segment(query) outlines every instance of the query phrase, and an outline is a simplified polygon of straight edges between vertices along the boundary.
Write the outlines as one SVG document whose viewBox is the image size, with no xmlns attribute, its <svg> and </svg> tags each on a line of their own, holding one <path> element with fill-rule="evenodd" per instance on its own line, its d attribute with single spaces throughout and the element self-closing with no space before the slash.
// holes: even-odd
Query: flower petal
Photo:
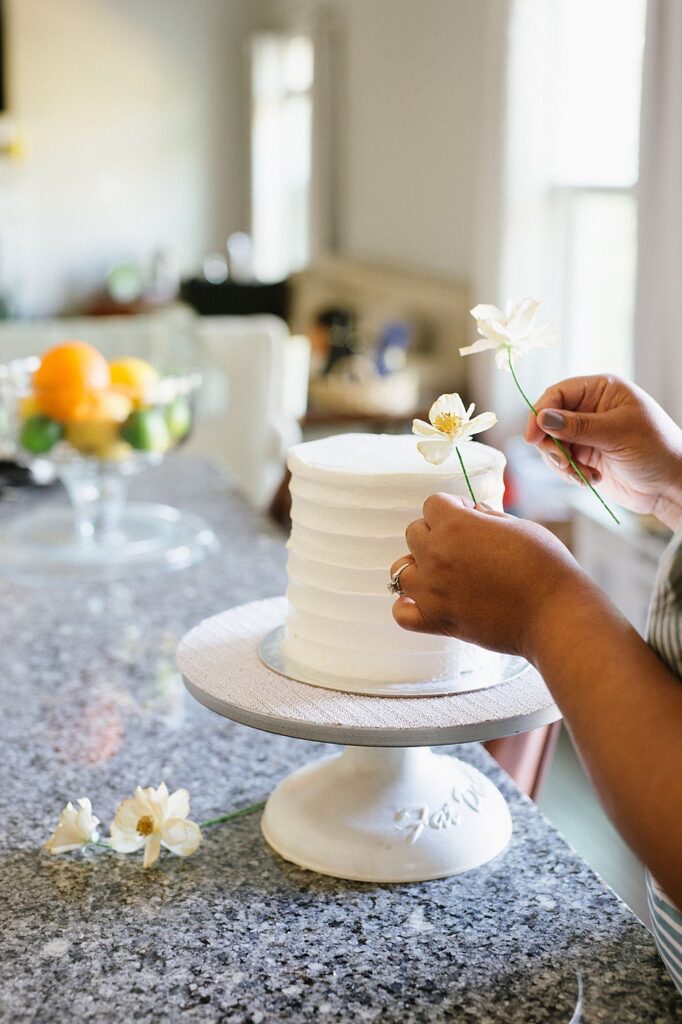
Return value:
<svg viewBox="0 0 682 1024">
<path fill-rule="evenodd" d="M 466 434 L 470 436 L 484 431 L 494 426 L 497 422 L 497 418 L 495 414 L 491 412 L 486 412 L 476 417 L 467 423 L 466 428 Z"/>
<path fill-rule="evenodd" d="M 508 343 L 509 339 L 509 334 L 506 325 L 484 320 L 478 322 L 477 327 L 479 334 L 483 337 L 500 344 Z"/>
<path fill-rule="evenodd" d="M 478 321 L 485 320 L 493 321 L 502 324 L 504 323 L 506 318 L 499 308 L 490 304 L 479 304 L 470 311 L 470 315 Z"/>
<path fill-rule="evenodd" d="M 511 346 L 499 347 L 495 354 L 495 361 L 498 368 L 511 372 L 509 362 L 509 354 L 512 350 Z"/>
<path fill-rule="evenodd" d="M 548 322 L 532 332 L 525 341 L 526 348 L 542 348 L 550 346 L 556 343 L 557 337 L 556 327 L 552 322 Z"/>
<path fill-rule="evenodd" d="M 169 797 L 168 789 L 164 781 L 162 782 L 156 791 L 155 796 L 165 816 L 167 809 L 167 804 Z"/>
<path fill-rule="evenodd" d="M 462 419 L 465 417 L 465 410 L 459 394 L 455 393 L 441 395 L 432 405 L 429 412 L 429 418 L 432 424 L 433 424 L 438 416 L 446 414 L 450 414 Z"/>
<path fill-rule="evenodd" d="M 133 852 L 141 848 L 145 843 L 145 837 L 136 832 L 130 832 L 121 830 L 114 821 L 110 827 L 110 845 L 116 852 L 125 853 Z"/>
<path fill-rule="evenodd" d="M 120 832 L 132 833 L 136 833 L 137 823 L 142 816 L 150 814 L 150 808 L 147 800 L 134 797 L 125 799 L 119 803 L 115 813 L 114 823 Z"/>
<path fill-rule="evenodd" d="M 459 353 L 461 356 L 465 356 L 489 350 L 497 349 L 499 346 L 499 342 L 485 338 L 480 338 L 472 344 L 468 346 L 459 348 Z"/>
<path fill-rule="evenodd" d="M 168 820 L 165 824 L 161 839 L 164 845 L 178 856 L 188 856 L 196 851 L 202 840 L 201 828 L 194 822 L 179 818 Z"/>
<path fill-rule="evenodd" d="M 442 436 L 442 432 L 430 424 L 420 419 L 414 419 L 412 425 L 412 433 L 418 436 L 429 437 Z"/>
<path fill-rule="evenodd" d="M 186 818 L 189 813 L 190 807 L 190 799 L 188 790 L 184 787 L 175 791 L 168 797 L 166 809 L 166 818 Z"/>
<path fill-rule="evenodd" d="M 510 337 L 525 335 L 530 332 L 534 318 L 540 305 L 540 302 L 531 298 L 527 298 L 518 303 L 514 303 L 509 299 L 508 308 L 507 327 Z"/>
<path fill-rule="evenodd" d="M 448 458 L 452 451 L 453 445 L 449 438 L 443 437 L 418 442 L 417 447 L 422 456 L 430 463 L 434 465 L 438 465 L 444 462 Z"/>
<path fill-rule="evenodd" d="M 161 839 L 158 834 L 153 833 L 146 839 L 144 852 L 143 867 L 147 868 L 153 865 L 159 857 L 161 845 Z"/>
</svg>

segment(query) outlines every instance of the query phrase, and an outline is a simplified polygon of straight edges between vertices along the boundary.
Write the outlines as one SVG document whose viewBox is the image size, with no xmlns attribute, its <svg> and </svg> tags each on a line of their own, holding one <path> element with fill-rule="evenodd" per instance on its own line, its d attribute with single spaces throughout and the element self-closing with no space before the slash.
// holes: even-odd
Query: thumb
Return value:
<svg viewBox="0 0 682 1024">
<path fill-rule="evenodd" d="M 537 419 L 538 424 L 544 432 L 559 439 L 600 448 L 608 447 L 617 441 L 621 432 L 619 425 L 609 413 L 590 413 L 561 410 L 545 409 L 539 412 Z"/>
</svg>

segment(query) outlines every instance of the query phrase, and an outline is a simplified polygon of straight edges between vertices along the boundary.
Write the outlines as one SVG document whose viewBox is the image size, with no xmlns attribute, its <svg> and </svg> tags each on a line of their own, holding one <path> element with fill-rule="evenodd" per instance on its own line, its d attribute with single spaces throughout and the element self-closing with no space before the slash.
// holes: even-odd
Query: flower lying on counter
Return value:
<svg viewBox="0 0 682 1024">
<path fill-rule="evenodd" d="M 95 846 L 102 847 L 118 853 L 130 853 L 144 848 L 143 868 L 149 868 L 158 860 L 162 846 L 181 857 L 189 856 L 197 850 L 202 840 L 201 830 L 260 810 L 265 806 L 263 801 L 198 824 L 188 819 L 190 805 L 189 792 L 185 789 L 178 789 L 170 795 L 164 782 L 157 789 L 137 787 L 133 797 L 125 799 L 118 805 L 108 841 L 99 841 L 99 820 L 91 814 L 91 801 L 85 797 L 78 800 L 78 810 L 69 802 L 61 813 L 57 828 L 44 847 L 54 855 Z"/>
<path fill-rule="evenodd" d="M 134 797 L 122 801 L 118 806 L 114 820 L 110 828 L 110 844 L 114 851 L 124 853 L 134 852 L 144 847 L 143 867 L 148 868 L 158 859 L 162 845 L 179 856 L 188 856 L 195 852 L 201 842 L 200 826 L 187 819 L 190 807 L 189 794 L 186 789 L 179 789 L 169 796 L 167 786 L 162 782 L 158 789 L 137 787 Z"/>
<path fill-rule="evenodd" d="M 459 394 L 442 394 L 433 404 L 429 412 L 429 424 L 420 419 L 413 420 L 412 433 L 421 438 L 416 447 L 427 462 L 436 465 L 442 464 L 455 449 L 472 499 L 477 502 L 458 446 L 461 442 L 470 440 L 473 435 L 491 428 L 498 420 L 493 412 L 487 412 L 471 418 L 476 405 L 472 404 L 466 410 Z"/>
<path fill-rule="evenodd" d="M 87 845 L 97 843 L 99 838 L 98 827 L 100 823 L 99 819 L 92 815 L 90 799 L 82 798 L 77 801 L 80 809 L 76 809 L 70 801 L 61 812 L 57 828 L 46 844 L 46 849 L 54 855 L 75 850 Z"/>
<path fill-rule="evenodd" d="M 460 355 L 465 356 L 494 349 L 496 366 L 510 372 L 521 396 L 533 414 L 537 417 L 537 410 L 524 391 L 517 377 L 514 366 L 514 357 L 522 356 L 532 349 L 548 347 L 556 342 L 556 330 L 551 321 L 541 326 L 535 326 L 535 319 L 540 303 L 532 298 L 527 298 L 518 303 L 508 299 L 505 315 L 497 306 L 489 304 L 479 304 L 470 311 L 477 323 L 477 329 L 481 337 L 471 345 L 459 349 Z M 581 482 L 589 488 L 615 522 L 620 522 L 612 510 L 586 476 L 573 457 L 569 448 L 556 438 L 548 434 L 554 444 L 562 453 Z"/>
</svg>

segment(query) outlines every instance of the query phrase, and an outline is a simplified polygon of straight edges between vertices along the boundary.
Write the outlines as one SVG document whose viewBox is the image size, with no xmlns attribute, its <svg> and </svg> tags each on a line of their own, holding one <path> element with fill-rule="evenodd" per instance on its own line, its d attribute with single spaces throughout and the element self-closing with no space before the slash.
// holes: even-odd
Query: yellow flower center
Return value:
<svg viewBox="0 0 682 1024">
<path fill-rule="evenodd" d="M 154 831 L 154 823 L 152 817 L 148 815 L 144 815 L 138 821 L 136 829 L 138 833 L 143 836 L 148 836 Z"/>
<path fill-rule="evenodd" d="M 462 418 L 451 413 L 441 413 L 433 420 L 433 426 L 444 434 L 451 438 L 454 438 L 462 425 Z"/>
</svg>

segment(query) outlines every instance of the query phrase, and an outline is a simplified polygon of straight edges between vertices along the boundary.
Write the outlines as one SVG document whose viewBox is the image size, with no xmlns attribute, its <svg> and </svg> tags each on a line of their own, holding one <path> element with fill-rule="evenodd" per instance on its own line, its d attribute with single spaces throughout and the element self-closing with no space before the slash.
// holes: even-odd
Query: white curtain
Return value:
<svg viewBox="0 0 682 1024">
<path fill-rule="evenodd" d="M 675 420 L 682 425 L 682 2 L 678 0 L 649 0 L 648 6 L 644 66 L 640 147 L 639 206 L 639 242 L 635 329 L 635 374 L 637 382 L 658 400 Z"/>
</svg>

